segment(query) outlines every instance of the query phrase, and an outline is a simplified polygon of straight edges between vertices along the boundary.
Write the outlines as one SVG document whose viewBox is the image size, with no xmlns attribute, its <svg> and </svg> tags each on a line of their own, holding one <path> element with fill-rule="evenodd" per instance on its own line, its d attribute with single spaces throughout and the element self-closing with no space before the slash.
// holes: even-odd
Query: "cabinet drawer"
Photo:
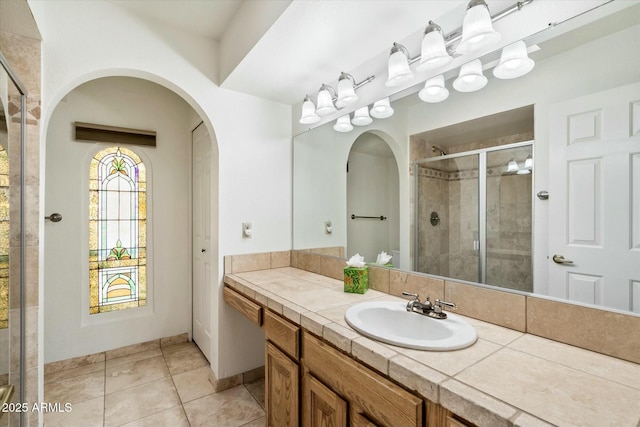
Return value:
<svg viewBox="0 0 640 427">
<path fill-rule="evenodd" d="M 262 326 L 263 308 L 258 304 L 230 288 L 225 285 L 223 292 L 224 301 L 226 302 L 246 317 L 252 322 L 259 326 Z"/>
<path fill-rule="evenodd" d="M 265 310 L 264 319 L 264 329 L 266 338 L 275 344 L 286 353 L 293 358 L 297 360 L 299 359 L 299 338 L 300 328 L 268 310 Z"/>
<path fill-rule="evenodd" d="M 303 332 L 302 348 L 303 364 L 320 380 L 330 388 L 358 406 L 369 417 L 383 425 L 392 426 L 420 426 L 422 422 L 423 404 L 422 400 L 394 384 L 380 375 L 340 352 L 309 333 Z"/>
</svg>

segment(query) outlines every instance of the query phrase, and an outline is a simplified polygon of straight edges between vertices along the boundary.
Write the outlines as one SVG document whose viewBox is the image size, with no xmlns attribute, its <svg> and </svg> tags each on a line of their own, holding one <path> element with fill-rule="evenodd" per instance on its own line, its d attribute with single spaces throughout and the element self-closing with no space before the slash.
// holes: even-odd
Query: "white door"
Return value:
<svg viewBox="0 0 640 427">
<path fill-rule="evenodd" d="M 211 241 L 211 140 L 205 125 L 201 124 L 192 132 L 192 160 L 193 204 L 192 208 L 193 238 L 193 273 L 193 291 L 192 296 L 193 318 L 193 339 L 208 360 L 211 360 L 212 351 L 211 347 L 212 339 L 211 319 L 213 270 L 212 265 L 213 254 Z"/>
<path fill-rule="evenodd" d="M 555 104 L 550 111 L 550 126 L 549 251 L 549 289 L 552 296 L 624 310 L 640 311 L 640 82 Z M 558 255 L 567 260 L 563 264 Z"/>
</svg>

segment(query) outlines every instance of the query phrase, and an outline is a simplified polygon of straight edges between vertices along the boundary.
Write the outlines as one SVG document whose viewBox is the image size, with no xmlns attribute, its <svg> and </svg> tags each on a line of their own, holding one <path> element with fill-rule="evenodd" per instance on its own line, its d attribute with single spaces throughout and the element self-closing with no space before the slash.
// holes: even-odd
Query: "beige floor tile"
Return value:
<svg viewBox="0 0 640 427">
<path fill-rule="evenodd" d="M 260 378 L 260 379 L 250 382 L 244 384 L 247 389 L 257 402 L 264 410 L 265 406 L 265 378 Z"/>
<path fill-rule="evenodd" d="M 163 378 L 167 378 L 170 376 L 163 356 L 154 357 L 130 362 L 106 369 L 106 395 L 110 394 L 126 388 L 133 387 Z"/>
<path fill-rule="evenodd" d="M 162 351 L 158 348 L 140 352 L 125 356 L 107 360 L 106 363 L 106 368 L 108 369 L 120 365 L 136 361 L 154 357 L 158 356 L 162 356 Z"/>
<path fill-rule="evenodd" d="M 82 375 L 91 373 L 96 372 L 100 372 L 104 373 L 105 365 L 105 361 L 94 363 L 78 367 L 49 373 L 45 373 L 44 378 L 44 383 L 46 384 L 51 382 L 58 381 L 64 379 L 68 379 Z"/>
<path fill-rule="evenodd" d="M 44 423 L 46 427 L 103 427 L 104 401 L 103 396 L 78 403 L 72 405 L 70 412 L 50 412 L 44 414 Z"/>
<path fill-rule="evenodd" d="M 95 398 L 104 396 L 104 386 L 105 376 L 102 371 L 99 371 L 81 375 L 66 379 L 50 382 L 45 385 L 44 396 L 46 402 L 55 403 L 70 403 L 74 404 Z"/>
<path fill-rule="evenodd" d="M 209 363 L 198 348 L 194 343 L 186 343 L 184 344 L 179 344 L 163 348 L 163 353 L 171 375 L 174 375 L 200 368 L 209 365 Z"/>
<path fill-rule="evenodd" d="M 210 366 L 206 366 L 179 374 L 173 376 L 173 380 L 181 400 L 183 403 L 214 393 L 215 390 L 209 379 Z"/>
<path fill-rule="evenodd" d="M 126 423 L 137 420 L 180 405 L 180 401 L 172 380 L 169 378 L 165 378 L 149 383 L 140 385 L 122 390 L 118 392 L 107 394 L 105 398 L 105 426 L 119 426 Z"/>
<path fill-rule="evenodd" d="M 189 427 L 189 423 L 182 406 L 177 406 L 167 410 L 142 418 L 126 424 L 121 427 Z"/>
<path fill-rule="evenodd" d="M 220 426 L 235 427 L 240 426 L 264 416 L 264 412 L 256 402 L 248 391 L 244 386 L 239 386 L 222 392 L 206 396 L 202 398 L 184 404 L 184 408 L 190 423 L 191 427 L 201 427 Z"/>
</svg>

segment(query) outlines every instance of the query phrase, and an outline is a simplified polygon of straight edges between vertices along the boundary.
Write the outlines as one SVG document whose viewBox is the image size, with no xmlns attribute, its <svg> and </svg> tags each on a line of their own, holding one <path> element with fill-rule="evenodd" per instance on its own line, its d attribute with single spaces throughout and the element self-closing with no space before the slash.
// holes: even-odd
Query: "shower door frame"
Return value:
<svg viewBox="0 0 640 427">
<path fill-rule="evenodd" d="M 424 158 L 414 161 L 412 165 L 413 179 L 413 199 L 414 203 L 413 210 L 413 252 L 412 267 L 413 271 L 418 271 L 419 248 L 418 241 L 419 237 L 418 220 L 419 209 L 418 196 L 418 180 L 419 176 L 418 166 L 442 160 L 478 155 L 478 232 L 479 246 L 478 273 L 479 283 L 486 284 L 487 238 L 487 226 L 486 222 L 487 216 L 487 153 L 529 146 L 531 147 L 531 156 L 535 159 L 535 140 L 529 140 L 520 142 L 473 150 L 441 156 Z M 533 189 L 535 185 L 535 163 L 531 171 L 532 177 L 532 212 L 531 233 L 532 237 L 531 246 L 531 270 L 535 272 L 533 259 L 534 247 L 534 226 L 533 215 L 535 211 L 534 206 L 535 199 Z"/>
</svg>

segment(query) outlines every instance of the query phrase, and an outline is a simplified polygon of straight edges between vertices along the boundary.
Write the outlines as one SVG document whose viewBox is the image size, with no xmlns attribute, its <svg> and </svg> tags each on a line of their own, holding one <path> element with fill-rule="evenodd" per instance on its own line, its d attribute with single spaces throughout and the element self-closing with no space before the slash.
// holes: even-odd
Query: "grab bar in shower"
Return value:
<svg viewBox="0 0 640 427">
<path fill-rule="evenodd" d="M 382 221 L 386 220 L 387 218 L 387 217 L 380 215 L 382 216 L 360 216 L 353 214 L 352 213 L 351 218 L 352 220 L 359 219 L 378 219 Z"/>
</svg>

